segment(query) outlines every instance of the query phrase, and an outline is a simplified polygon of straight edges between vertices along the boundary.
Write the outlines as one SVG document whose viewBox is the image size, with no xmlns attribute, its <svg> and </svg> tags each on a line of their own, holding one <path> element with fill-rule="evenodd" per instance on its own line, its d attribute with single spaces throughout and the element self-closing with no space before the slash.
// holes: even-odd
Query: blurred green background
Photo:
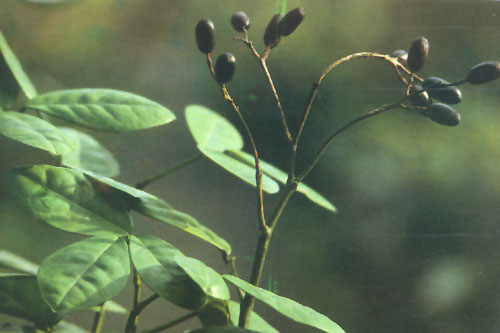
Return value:
<svg viewBox="0 0 500 333">
<path fill-rule="evenodd" d="M 459 127 L 447 128 L 407 111 L 392 111 L 362 123 L 340 136 L 305 182 L 334 202 L 340 213 L 333 215 L 298 195 L 291 200 L 273 237 L 263 283 L 266 288 L 270 279 L 280 295 L 290 297 L 325 314 L 349 332 L 500 332 L 500 203 L 500 112 L 500 82 L 482 86 L 463 86 L 464 101 L 455 108 L 463 115 Z M 0 1 L 0 27 L 40 92 L 66 88 L 100 87 L 125 90 L 148 97 L 170 108 L 177 116 L 177 122 L 150 130 L 118 135 L 90 132 L 117 156 L 123 170 L 117 179 L 131 185 L 197 152 L 183 116 L 186 104 L 202 104 L 218 111 L 239 127 L 236 117 L 225 104 L 194 41 L 194 28 L 198 20 L 207 16 L 215 22 L 218 42 L 214 55 L 229 51 L 237 57 L 237 71 L 229 87 L 255 134 L 262 159 L 286 169 L 286 147 L 273 99 L 255 60 L 243 44 L 234 40 L 229 20 L 233 12 L 243 9 L 251 18 L 250 37 L 261 51 L 263 30 L 276 10 L 276 1 L 206 0 L 76 0 L 48 5 L 36 1 L 4 0 Z M 313 81 L 330 62 L 353 52 L 366 51 L 389 53 L 396 49 L 407 49 L 414 38 L 422 35 L 430 39 L 430 57 L 419 75 L 438 76 L 451 81 L 463 79 L 470 67 L 484 60 L 500 60 L 500 1 L 470 0 L 333 0 L 288 0 L 287 9 L 304 5 L 307 15 L 302 25 L 274 49 L 268 63 L 291 127 L 296 128 Z M 216 231 L 232 244 L 241 276 L 247 278 L 255 244 L 256 219 L 254 190 L 205 159 L 149 186 L 148 190 Z M 344 123 L 368 110 L 397 100 L 404 90 L 389 65 L 373 60 L 358 60 L 334 70 L 323 83 L 299 150 L 299 169 L 309 161 L 323 140 Z M 5 186 L 4 172 L 19 165 L 52 162 L 45 154 L 2 137 L 0 141 L 0 247 L 18 253 L 38 263 L 53 251 L 82 237 L 58 231 L 30 217 L 10 196 Z M 217 250 L 181 232 L 136 216 L 136 230 L 141 234 L 156 234 L 223 273 L 228 271 Z M 140 329 L 159 325 L 185 312 L 160 300 L 141 316 Z M 309 328 L 293 323 L 260 304 L 256 310 L 281 332 L 314 332 Z M 122 330 L 125 318 L 109 314 L 105 323 L 105 330 Z M 76 313 L 69 318 L 86 327 L 91 325 L 92 313 Z M 115 299 L 128 308 L 132 306 L 130 288 Z M 199 326 L 195 319 L 173 329 L 172 333 Z M 266 207 L 270 211 L 277 198 L 268 194 Z"/>
</svg>

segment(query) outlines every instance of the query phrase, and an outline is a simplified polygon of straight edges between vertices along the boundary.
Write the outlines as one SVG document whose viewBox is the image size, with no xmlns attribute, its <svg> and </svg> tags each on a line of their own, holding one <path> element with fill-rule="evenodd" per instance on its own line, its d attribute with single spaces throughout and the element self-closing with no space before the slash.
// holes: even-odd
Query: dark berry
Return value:
<svg viewBox="0 0 500 333">
<path fill-rule="evenodd" d="M 402 50 L 395 50 L 391 55 L 392 57 L 397 59 L 399 63 L 406 67 L 408 66 L 407 61 L 408 54 L 406 51 Z"/>
<path fill-rule="evenodd" d="M 439 103 L 434 103 L 429 106 L 428 110 L 428 114 L 429 118 L 438 123 L 443 125 L 450 126 L 455 126 L 459 124 L 461 117 L 459 113 L 447 105 Z"/>
<path fill-rule="evenodd" d="M 419 85 L 413 85 L 410 89 L 409 93 L 410 95 L 409 99 L 412 105 L 418 107 L 427 107 L 430 103 L 430 98 L 427 92 Z"/>
<path fill-rule="evenodd" d="M 299 7 L 290 11 L 285 15 L 280 23 L 280 32 L 282 36 L 287 36 L 291 34 L 300 24 L 304 18 L 305 16 L 305 10 L 303 7 Z"/>
<path fill-rule="evenodd" d="M 245 13 L 241 11 L 237 11 L 232 15 L 231 20 L 231 24 L 236 31 L 240 32 L 244 32 L 244 30 L 248 30 L 250 26 L 250 20 L 246 13 Z"/>
<path fill-rule="evenodd" d="M 197 45 L 202 53 L 211 53 L 215 46 L 215 28 L 214 24 L 211 20 L 207 19 L 201 19 L 196 26 L 196 30 L 195 32 Z"/>
<path fill-rule="evenodd" d="M 462 95 L 460 90 L 458 87 L 449 85 L 449 82 L 440 78 L 434 77 L 426 78 L 422 84 L 423 89 L 433 98 L 435 98 L 440 101 L 449 104 L 456 104 L 460 103 L 462 99 Z"/>
<path fill-rule="evenodd" d="M 230 53 L 222 53 L 218 58 L 216 62 L 215 69 L 215 79 L 219 84 L 223 84 L 229 82 L 232 78 L 234 74 L 235 70 L 235 66 L 236 60 L 234 56 Z"/>
<path fill-rule="evenodd" d="M 429 48 L 429 44 L 428 40 L 424 37 L 419 37 L 413 41 L 411 45 L 409 50 L 407 59 L 408 67 L 412 72 L 416 72 L 422 67 L 426 60 L 428 56 Z"/>
<path fill-rule="evenodd" d="M 500 77 L 500 62 L 492 61 L 488 61 L 475 65 L 469 72 L 467 78 L 467 82 L 474 85 L 483 84 L 494 80 Z"/>
<path fill-rule="evenodd" d="M 272 48 L 276 46 L 279 42 L 281 38 L 280 29 L 280 22 L 282 21 L 282 17 L 281 14 L 277 14 L 272 17 L 272 18 L 266 28 L 264 35 L 264 42 L 266 46 Z"/>
</svg>

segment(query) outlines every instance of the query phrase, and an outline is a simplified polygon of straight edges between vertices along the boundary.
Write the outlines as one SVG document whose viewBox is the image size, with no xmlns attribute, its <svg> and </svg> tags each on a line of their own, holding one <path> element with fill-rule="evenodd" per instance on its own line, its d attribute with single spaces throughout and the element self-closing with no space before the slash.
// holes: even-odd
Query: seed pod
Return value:
<svg viewBox="0 0 500 333">
<path fill-rule="evenodd" d="M 391 55 L 392 57 L 397 59 L 399 63 L 406 67 L 408 66 L 407 60 L 408 54 L 406 51 L 402 50 L 395 50 Z"/>
<path fill-rule="evenodd" d="M 459 113 L 447 105 L 439 103 L 434 103 L 429 106 L 428 111 L 428 115 L 430 119 L 440 124 L 447 126 L 455 126 L 459 124 L 461 117 Z"/>
<path fill-rule="evenodd" d="M 456 104 L 460 103 L 462 99 L 462 95 L 460 89 L 455 86 L 450 86 L 448 81 L 435 77 L 430 77 L 425 79 L 422 85 L 424 90 L 432 97 L 437 99 L 442 102 L 449 104 Z"/>
<path fill-rule="evenodd" d="M 426 107 L 431 103 L 430 98 L 427 92 L 419 85 L 413 85 L 410 89 L 409 94 L 410 92 L 410 96 L 409 99 L 412 105 L 418 107 Z"/>
<path fill-rule="evenodd" d="M 211 20 L 207 19 L 202 19 L 197 23 L 195 32 L 197 45 L 201 52 L 206 54 L 211 53 L 215 46 L 215 28 L 214 24 Z"/>
<path fill-rule="evenodd" d="M 234 56 L 230 53 L 222 53 L 218 58 L 216 62 L 215 69 L 215 79 L 219 84 L 223 84 L 229 82 L 232 78 L 234 74 L 235 70 L 235 66 L 236 60 Z"/>
<path fill-rule="evenodd" d="M 266 28 L 264 35 L 264 42 L 266 46 L 267 47 L 274 48 L 279 42 L 281 38 L 280 31 L 280 22 L 282 21 L 282 17 L 281 14 L 277 14 L 272 17 L 272 18 Z"/>
<path fill-rule="evenodd" d="M 409 50 L 407 59 L 408 67 L 412 72 L 416 72 L 422 67 L 426 60 L 428 56 L 429 48 L 429 44 L 428 40 L 424 37 L 419 37 L 413 41 L 411 45 Z"/>
<path fill-rule="evenodd" d="M 245 13 L 241 11 L 237 11 L 232 15 L 231 20 L 231 24 L 236 31 L 240 32 L 244 32 L 244 30 L 248 30 L 250 26 L 250 20 L 246 13 Z"/>
<path fill-rule="evenodd" d="M 467 82 L 474 85 L 483 84 L 494 80 L 500 77 L 500 62 L 492 61 L 488 61 L 475 65 L 469 72 L 467 78 Z"/>
<path fill-rule="evenodd" d="M 284 16 L 282 21 L 280 23 L 280 31 L 282 36 L 287 36 L 291 34 L 300 24 L 304 18 L 305 16 L 305 10 L 303 7 L 299 7 L 290 11 Z"/>
</svg>

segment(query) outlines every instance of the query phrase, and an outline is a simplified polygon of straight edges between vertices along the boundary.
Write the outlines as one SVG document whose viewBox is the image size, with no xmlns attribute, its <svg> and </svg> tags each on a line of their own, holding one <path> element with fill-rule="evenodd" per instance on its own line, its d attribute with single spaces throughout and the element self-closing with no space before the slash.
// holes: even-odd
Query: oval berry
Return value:
<svg viewBox="0 0 500 333">
<path fill-rule="evenodd" d="M 397 59 L 399 63 L 406 67 L 408 66 L 407 61 L 408 54 L 406 51 L 402 50 L 395 50 L 391 55 L 392 57 Z"/>
<path fill-rule="evenodd" d="M 449 82 L 443 79 L 435 77 L 429 77 L 422 82 L 423 89 L 432 97 L 437 99 L 442 102 L 449 104 L 456 104 L 460 103 L 462 99 L 462 95 L 460 90 L 458 87 L 449 85 Z"/>
<path fill-rule="evenodd" d="M 219 84 L 223 84 L 229 82 L 232 78 L 234 74 L 236 61 L 235 56 L 230 53 L 222 53 L 218 58 L 216 62 L 215 69 L 215 79 Z"/>
<path fill-rule="evenodd" d="M 412 105 L 418 107 L 427 107 L 430 103 L 430 98 L 427 92 L 419 85 L 413 85 L 410 89 L 409 93 L 410 95 L 409 99 Z"/>
<path fill-rule="evenodd" d="M 232 15 L 231 20 L 231 24 L 236 31 L 240 32 L 244 32 L 244 31 L 249 29 L 250 25 L 250 20 L 246 13 L 245 13 L 241 11 L 237 11 Z"/>
<path fill-rule="evenodd" d="M 445 104 L 438 103 L 434 103 L 429 106 L 428 111 L 428 115 L 430 119 L 442 125 L 449 126 L 455 126 L 459 124 L 461 117 L 459 113 L 452 108 Z"/>
<path fill-rule="evenodd" d="M 287 36 L 291 34 L 300 24 L 303 20 L 305 16 L 305 10 L 303 7 L 299 7 L 290 11 L 285 15 L 280 23 L 280 31 L 282 36 Z"/>
<path fill-rule="evenodd" d="M 416 72 L 422 67 L 426 60 L 428 56 L 429 48 L 429 44 L 428 40 L 424 37 L 419 37 L 413 41 L 410 47 L 408 54 L 407 61 L 408 67 L 412 72 Z"/>
<path fill-rule="evenodd" d="M 215 46 L 215 28 L 214 24 L 211 20 L 207 19 L 202 19 L 197 23 L 195 32 L 197 45 L 200 51 L 207 54 L 211 52 Z"/>
<path fill-rule="evenodd" d="M 280 29 L 280 22 L 282 21 L 282 17 L 281 14 L 275 14 L 267 25 L 264 35 L 264 43 L 267 47 L 274 48 L 279 42 L 281 38 Z"/>
<path fill-rule="evenodd" d="M 487 83 L 496 79 L 500 77 L 500 62 L 492 61 L 488 61 L 475 65 L 469 72 L 467 78 L 467 82 L 475 85 Z"/>
</svg>

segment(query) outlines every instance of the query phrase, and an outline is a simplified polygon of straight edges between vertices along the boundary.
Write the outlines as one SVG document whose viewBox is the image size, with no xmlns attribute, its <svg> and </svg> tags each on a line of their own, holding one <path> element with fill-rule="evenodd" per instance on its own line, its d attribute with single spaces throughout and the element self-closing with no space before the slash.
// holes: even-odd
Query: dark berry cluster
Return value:
<svg viewBox="0 0 500 333">
<path fill-rule="evenodd" d="M 459 124 L 461 117 L 459 113 L 449 106 L 460 103 L 462 99 L 462 94 L 457 85 L 465 83 L 475 84 L 474 85 L 487 83 L 500 77 L 500 62 L 491 61 L 487 61 L 474 66 L 469 72 L 466 79 L 455 83 L 451 83 L 441 78 L 435 77 L 428 77 L 419 84 L 412 84 L 409 90 L 409 97 L 410 102 L 414 107 L 418 107 L 421 114 L 440 124 L 448 126 L 455 126 Z M 427 59 L 429 51 L 429 43 L 427 39 L 423 37 L 418 37 L 411 45 L 408 52 L 401 50 L 394 51 L 392 56 L 413 73 L 419 70 L 424 64 Z M 432 100 L 434 99 L 442 103 L 436 103 Z"/>
<path fill-rule="evenodd" d="M 280 41 L 282 36 L 289 36 L 300 24 L 305 16 L 305 11 L 303 7 L 298 7 L 288 12 L 283 18 L 281 14 L 276 14 L 269 23 L 264 33 L 264 43 L 268 49 L 275 47 Z M 209 54 L 214 50 L 216 42 L 215 37 L 215 25 L 210 19 L 203 19 L 198 22 L 195 32 L 197 46 L 202 53 Z M 215 65 L 214 74 L 216 81 L 220 84 L 224 84 L 230 81 L 234 74 L 236 66 L 236 58 L 230 53 L 224 53 L 218 57 Z M 230 22 L 233 28 L 238 32 L 242 32 L 246 33 L 250 27 L 250 20 L 246 13 L 237 10 L 232 16 Z"/>
</svg>

